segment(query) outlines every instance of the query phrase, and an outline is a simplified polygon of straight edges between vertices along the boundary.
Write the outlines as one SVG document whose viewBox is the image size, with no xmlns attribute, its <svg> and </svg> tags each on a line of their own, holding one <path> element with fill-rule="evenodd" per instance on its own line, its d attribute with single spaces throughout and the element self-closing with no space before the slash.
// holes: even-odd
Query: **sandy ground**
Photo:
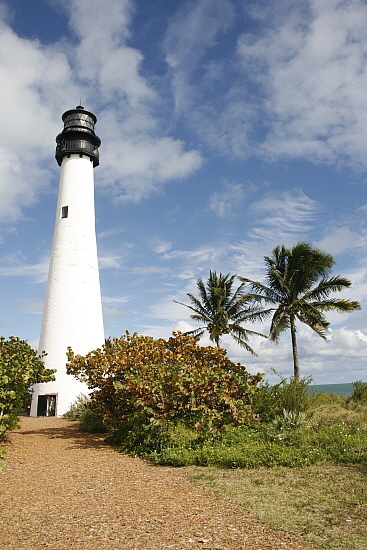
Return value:
<svg viewBox="0 0 367 550">
<path fill-rule="evenodd" d="M 198 549 L 226 550 L 235 549 L 305 549 L 286 534 L 276 534 L 266 527 L 256 522 L 253 517 L 239 506 L 227 500 L 219 500 L 207 490 L 190 483 L 180 469 L 153 466 L 140 459 L 132 458 L 117 452 L 103 443 L 103 437 L 79 433 L 77 423 L 55 418 L 35 418 L 23 417 L 21 429 L 11 433 L 11 442 L 3 447 L 8 453 L 1 475 L 0 546 L 1 550 L 42 549 L 82 550 L 97 549 Z"/>
</svg>

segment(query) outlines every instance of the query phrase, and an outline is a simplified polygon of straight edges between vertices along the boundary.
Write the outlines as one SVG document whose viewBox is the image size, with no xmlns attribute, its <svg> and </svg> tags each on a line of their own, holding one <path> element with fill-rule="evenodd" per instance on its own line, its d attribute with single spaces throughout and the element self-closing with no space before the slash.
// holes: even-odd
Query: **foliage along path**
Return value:
<svg viewBox="0 0 367 550">
<path fill-rule="evenodd" d="M 103 436 L 89 435 L 78 432 L 78 424 L 63 419 L 22 417 L 21 429 L 11 433 L 11 443 L 4 445 L 8 455 L 1 473 L 1 499 L 0 522 L 2 533 L 0 537 L 2 550 L 41 549 L 45 548 L 69 550 L 116 549 L 175 549 L 179 550 L 200 548 L 216 550 L 243 549 L 286 549 L 293 550 L 305 548 L 295 542 L 286 534 L 276 534 L 265 526 L 258 523 L 243 509 L 227 500 L 218 500 L 208 491 L 190 483 L 181 470 L 151 465 L 142 460 L 121 454 L 104 444 Z"/>
</svg>

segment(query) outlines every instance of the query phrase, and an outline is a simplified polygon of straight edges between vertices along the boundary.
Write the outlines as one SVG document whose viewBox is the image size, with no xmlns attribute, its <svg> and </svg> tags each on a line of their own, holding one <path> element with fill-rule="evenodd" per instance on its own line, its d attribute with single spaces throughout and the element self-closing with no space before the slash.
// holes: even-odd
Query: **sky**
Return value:
<svg viewBox="0 0 367 550">
<path fill-rule="evenodd" d="M 334 256 L 333 274 L 349 278 L 353 287 L 336 296 L 360 301 L 362 310 L 346 314 L 328 313 L 330 324 L 327 343 L 305 326 L 297 325 L 301 376 L 311 376 L 316 384 L 341 383 L 367 379 L 367 274 L 366 270 L 367 202 L 367 3 L 360 0 L 174 0 L 68 0 L 0 0 L 0 271 L 1 285 L 0 334 L 20 336 L 37 349 L 56 209 L 59 169 L 54 157 L 56 136 L 63 128 L 61 115 L 81 103 L 97 116 L 96 134 L 101 138 L 100 165 L 95 171 L 96 224 L 106 336 L 121 336 L 126 331 L 167 338 L 176 330 L 186 331 L 199 326 L 190 317 L 190 311 L 173 300 L 188 303 L 187 292 L 197 294 L 197 278 L 207 279 L 210 271 L 234 274 L 265 282 L 265 259 L 279 243 L 289 247 L 304 240 Z M 249 342 L 259 356 L 253 357 L 227 336 L 222 340 L 231 360 L 245 364 L 250 372 L 264 372 L 270 382 L 280 380 L 273 370 L 287 378 L 293 371 L 290 334 L 285 332 L 278 345 L 256 336 Z M 267 334 L 270 324 L 245 326 Z"/>
</svg>

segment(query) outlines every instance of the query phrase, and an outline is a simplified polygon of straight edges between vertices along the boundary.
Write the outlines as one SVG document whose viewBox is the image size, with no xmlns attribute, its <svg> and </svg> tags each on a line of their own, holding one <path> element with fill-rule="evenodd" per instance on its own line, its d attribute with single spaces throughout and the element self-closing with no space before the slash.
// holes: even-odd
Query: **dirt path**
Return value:
<svg viewBox="0 0 367 550">
<path fill-rule="evenodd" d="M 278 535 L 258 523 L 240 507 L 228 501 L 219 501 L 208 491 L 190 483 L 179 469 L 152 466 L 139 459 L 135 459 L 118 453 L 103 443 L 103 437 L 78 433 L 77 424 L 61 419 L 23 417 L 21 430 L 11 434 L 12 443 L 5 446 L 8 455 L 1 475 L 0 546 L 1 550 L 42 549 L 82 550 L 105 549 L 173 549 L 178 550 L 202 548 L 216 550 L 249 549 L 303 549 L 286 535 Z"/>
</svg>

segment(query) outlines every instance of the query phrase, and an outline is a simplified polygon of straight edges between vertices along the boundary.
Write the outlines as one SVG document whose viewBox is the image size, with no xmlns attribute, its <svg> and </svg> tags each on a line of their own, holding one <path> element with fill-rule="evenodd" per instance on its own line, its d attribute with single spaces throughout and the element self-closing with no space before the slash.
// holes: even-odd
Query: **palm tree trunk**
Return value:
<svg viewBox="0 0 367 550">
<path fill-rule="evenodd" d="M 299 380 L 300 376 L 299 359 L 298 355 L 298 351 L 296 339 L 295 315 L 290 315 L 290 325 L 292 344 L 293 355 L 294 371 L 294 378 L 298 380 Z"/>
</svg>

